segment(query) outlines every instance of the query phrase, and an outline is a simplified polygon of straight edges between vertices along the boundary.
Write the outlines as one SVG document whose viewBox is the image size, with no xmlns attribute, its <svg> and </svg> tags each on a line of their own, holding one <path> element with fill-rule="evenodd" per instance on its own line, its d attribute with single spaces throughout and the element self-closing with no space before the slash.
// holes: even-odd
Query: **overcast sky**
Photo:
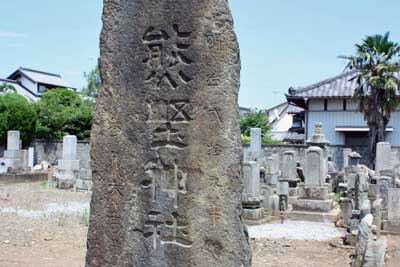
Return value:
<svg viewBox="0 0 400 267">
<path fill-rule="evenodd" d="M 329 1 L 315 0 L 229 0 L 235 21 L 235 28 L 240 41 L 242 64 L 242 77 L 239 104 L 246 107 L 266 108 L 284 101 L 284 94 L 290 86 L 305 86 L 336 75 L 343 71 L 346 63 L 337 56 L 354 53 L 354 43 L 360 42 L 365 35 L 390 31 L 393 39 L 400 42 L 400 21 L 399 16 L 400 0 L 333 0 Z M 76 87 L 81 88 L 85 83 L 83 72 L 92 70 L 99 54 L 98 43 L 101 21 L 102 0 L 14 0 L 1 2 L 0 31 L 0 77 L 4 78 L 21 66 L 62 74 L 66 79 Z"/>
</svg>

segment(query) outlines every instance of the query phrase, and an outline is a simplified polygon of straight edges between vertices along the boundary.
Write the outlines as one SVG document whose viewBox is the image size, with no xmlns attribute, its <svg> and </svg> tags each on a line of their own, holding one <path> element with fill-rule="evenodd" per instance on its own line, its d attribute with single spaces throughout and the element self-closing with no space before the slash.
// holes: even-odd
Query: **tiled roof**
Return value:
<svg viewBox="0 0 400 267">
<path fill-rule="evenodd" d="M 303 112 L 304 110 L 303 108 L 292 105 L 289 105 L 288 108 L 287 112 L 290 114 L 297 114 Z"/>
<path fill-rule="evenodd" d="M 35 82 L 43 84 L 57 86 L 67 88 L 74 88 L 58 74 L 49 73 L 21 67 L 8 78 L 10 79 L 14 79 L 14 76 L 19 72 Z"/>
<path fill-rule="evenodd" d="M 299 98 L 319 98 L 352 97 L 356 88 L 357 88 L 357 83 L 356 79 L 351 79 L 356 76 L 357 71 L 350 71 L 337 76 L 303 88 L 297 89 L 289 89 L 289 93 L 288 98 L 294 97 Z M 400 73 L 397 73 L 395 77 L 400 78 Z"/>
</svg>

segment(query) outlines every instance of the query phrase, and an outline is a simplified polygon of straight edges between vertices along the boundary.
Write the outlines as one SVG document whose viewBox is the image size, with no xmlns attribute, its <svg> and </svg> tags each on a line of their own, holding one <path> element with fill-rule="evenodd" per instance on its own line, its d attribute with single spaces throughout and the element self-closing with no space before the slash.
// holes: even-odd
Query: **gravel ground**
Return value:
<svg viewBox="0 0 400 267">
<path fill-rule="evenodd" d="M 314 222 L 296 221 L 292 221 L 288 220 L 283 223 L 269 224 L 248 227 L 249 234 L 250 238 L 256 238 L 254 239 L 262 238 L 277 239 L 300 240 L 305 240 L 324 241 L 333 239 L 344 236 L 344 232 L 341 230 L 335 227 L 333 223 L 320 223 Z"/>
<path fill-rule="evenodd" d="M 83 267 L 86 250 L 86 240 L 90 194 L 46 188 L 45 183 L 39 183 L 8 185 L 0 185 L 0 267 Z M 350 255 L 354 253 L 354 248 L 343 245 L 341 238 L 342 232 L 330 224 L 303 222 L 287 221 L 283 224 L 271 224 L 249 227 L 250 238 L 253 254 L 253 267 L 346 267 L 351 262 Z M 399 267 L 400 257 L 400 236 L 388 236 L 389 245 L 388 254 L 388 261 L 384 267 Z"/>
</svg>

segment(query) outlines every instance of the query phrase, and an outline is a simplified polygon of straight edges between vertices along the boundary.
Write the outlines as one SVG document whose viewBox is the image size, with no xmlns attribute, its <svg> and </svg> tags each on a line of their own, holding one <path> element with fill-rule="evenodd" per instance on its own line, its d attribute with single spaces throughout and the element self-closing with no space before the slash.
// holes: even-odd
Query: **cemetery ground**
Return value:
<svg viewBox="0 0 400 267">
<path fill-rule="evenodd" d="M 0 184 L 0 237 L 0 267 L 83 267 L 86 250 L 86 240 L 90 194 L 86 193 L 60 190 L 48 188 L 45 182 L 37 182 L 33 183 L 9 184 Z M 250 233 L 254 267 L 321 267 L 336 267 L 349 266 L 354 248 L 343 245 L 340 237 L 332 238 L 338 230 L 331 226 L 293 222 L 285 222 L 284 226 L 276 222 L 274 224 L 259 228 L 250 228 Z M 389 246 L 387 267 L 396 267 L 400 261 L 400 236 L 388 236 Z M 254 235 L 275 237 L 273 238 L 253 238 Z M 321 241 L 321 235 L 329 239 Z"/>
</svg>

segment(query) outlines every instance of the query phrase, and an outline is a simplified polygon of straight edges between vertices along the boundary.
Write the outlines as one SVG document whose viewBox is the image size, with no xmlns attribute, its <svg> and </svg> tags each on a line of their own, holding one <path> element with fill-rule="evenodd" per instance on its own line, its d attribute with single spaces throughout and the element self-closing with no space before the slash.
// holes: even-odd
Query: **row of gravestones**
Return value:
<svg viewBox="0 0 400 267">
<path fill-rule="evenodd" d="M 327 145 L 329 144 L 322 132 L 322 125 L 318 123 L 316 126 L 315 132 L 308 142 L 309 147 L 305 153 L 305 168 L 304 172 L 299 162 L 296 162 L 296 155 L 294 151 L 286 151 L 283 155 L 283 169 L 279 170 L 279 156 L 275 154 L 266 159 L 263 156 L 261 145 L 261 129 L 255 128 L 251 129 L 251 137 L 250 148 L 245 155 L 243 178 L 245 186 L 243 196 L 244 218 L 251 221 L 263 219 L 264 210 L 271 215 L 276 215 L 283 211 L 288 212 L 292 218 L 296 217 L 303 218 L 310 212 L 314 213 L 309 218 L 318 218 L 317 214 L 323 219 L 332 213 L 334 208 L 333 193 L 336 189 L 339 183 L 340 176 L 335 164 L 332 159 L 328 154 Z M 332 214 L 333 219 L 336 214 Z"/>
<path fill-rule="evenodd" d="M 81 179 L 79 173 L 80 170 L 79 165 L 79 160 L 77 156 L 77 136 L 69 135 L 63 138 L 63 142 L 62 159 L 58 159 L 58 164 L 53 176 L 49 182 L 50 186 L 56 187 L 62 189 L 69 189 L 74 188 L 78 190 L 90 190 L 92 182 L 89 180 Z M 20 131 L 8 131 L 7 142 L 7 150 L 4 151 L 4 157 L 0 159 L 0 173 L 20 173 L 18 174 L 28 173 L 32 171 L 39 171 L 46 170 L 47 172 L 48 167 L 43 167 L 43 165 L 49 166 L 43 163 L 34 167 L 34 148 L 32 147 L 27 150 L 21 149 L 22 145 L 20 138 Z"/>
<path fill-rule="evenodd" d="M 346 162 L 345 167 L 344 182 L 339 185 L 339 191 L 341 195 L 340 205 L 341 209 L 341 219 L 337 225 L 347 228 L 345 243 L 355 246 L 355 256 L 353 266 L 359 267 L 366 266 L 383 266 L 387 246 L 387 242 L 385 237 L 381 235 L 384 223 L 390 221 L 388 214 L 399 213 L 393 209 L 389 211 L 389 202 L 387 198 L 390 190 L 388 187 L 390 178 L 386 176 L 382 176 L 380 172 L 375 172 L 360 164 L 361 157 L 358 153 L 347 150 L 344 156 Z"/>
</svg>

